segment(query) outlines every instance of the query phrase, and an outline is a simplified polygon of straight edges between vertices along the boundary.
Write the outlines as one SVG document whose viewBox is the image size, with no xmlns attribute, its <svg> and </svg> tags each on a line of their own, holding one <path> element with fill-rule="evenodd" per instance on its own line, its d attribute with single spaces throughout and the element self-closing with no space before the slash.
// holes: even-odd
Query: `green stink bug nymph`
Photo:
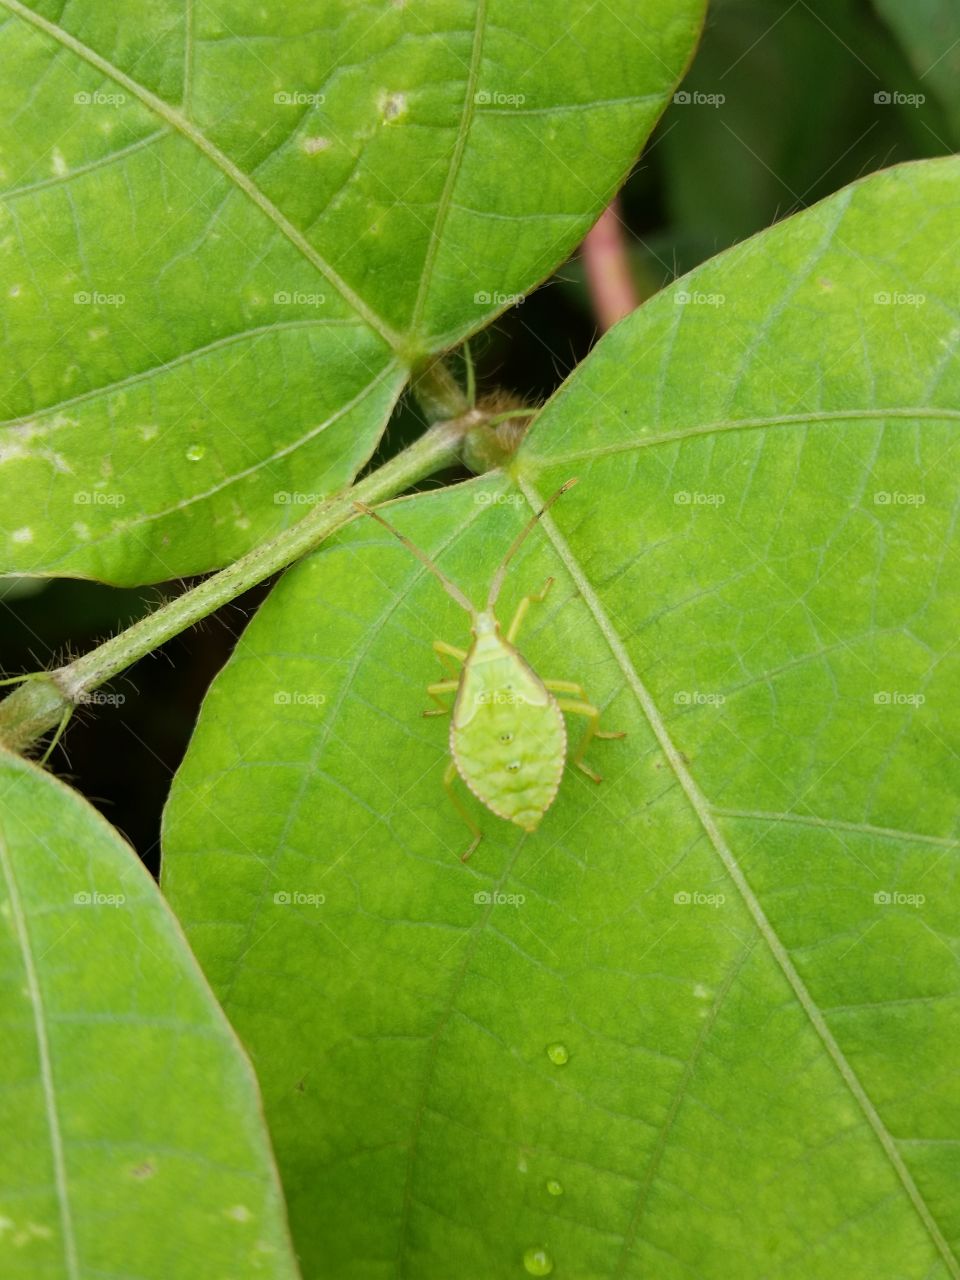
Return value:
<svg viewBox="0 0 960 1280">
<path fill-rule="evenodd" d="M 571 761 L 597 784 L 603 780 L 582 759 L 592 738 L 623 738 L 625 733 L 600 731 L 598 709 L 589 703 L 580 684 L 563 680 L 542 680 L 513 645 L 530 605 L 544 601 L 555 579 L 549 577 L 539 593 L 522 598 L 504 638 L 494 611 L 508 565 L 545 511 L 577 481 L 569 479 L 523 527 L 494 573 L 484 610 L 477 610 L 456 585 L 445 576 L 431 559 L 376 511 L 358 502 L 355 506 L 378 521 L 430 570 L 447 592 L 471 616 L 472 644 L 468 652 L 437 639 L 432 646 L 452 676 L 426 687 L 439 709 L 424 710 L 424 716 L 446 715 L 451 709 L 443 696 L 455 693 L 449 740 L 452 759 L 443 778 L 449 797 L 474 836 L 462 859 L 466 860 L 479 844 L 483 834 L 452 788 L 457 772 L 475 797 L 497 816 L 533 833 L 556 797 L 567 758 L 567 738 L 563 711 L 587 718 L 587 729 Z"/>
</svg>

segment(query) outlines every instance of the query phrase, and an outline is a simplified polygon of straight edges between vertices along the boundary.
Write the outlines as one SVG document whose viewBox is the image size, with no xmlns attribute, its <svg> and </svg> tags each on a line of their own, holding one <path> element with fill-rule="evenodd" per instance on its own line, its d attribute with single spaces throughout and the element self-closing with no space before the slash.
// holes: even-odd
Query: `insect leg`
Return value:
<svg viewBox="0 0 960 1280">
<path fill-rule="evenodd" d="M 73 706 L 69 706 L 63 714 L 61 718 L 54 734 L 39 763 L 43 766 L 46 764 L 65 730 L 74 710 Z"/>
<path fill-rule="evenodd" d="M 581 700 L 585 706 L 590 706 L 585 691 L 582 686 L 575 682 L 560 680 L 547 679 L 542 682 L 549 691 L 557 693 L 571 693 Z M 605 731 L 595 728 L 590 736 L 602 739 L 619 739 L 626 736 L 625 731 Z M 570 706 L 563 709 L 574 710 Z"/>
<path fill-rule="evenodd" d="M 427 709 L 422 712 L 423 717 L 428 717 L 449 714 L 450 706 L 438 695 L 455 692 L 459 685 L 459 680 L 445 680 L 428 685 L 426 691 L 431 698 L 438 704 L 439 709 Z"/>
<path fill-rule="evenodd" d="M 473 835 L 473 840 L 461 857 L 464 862 L 468 859 L 482 839 L 482 832 L 456 794 L 453 789 L 453 783 L 458 774 L 455 762 L 451 760 L 444 774 L 444 786 L 453 805 Z"/>
<path fill-rule="evenodd" d="M 542 682 L 549 691 L 557 693 L 571 693 L 581 700 L 585 706 L 591 706 L 587 701 L 586 693 L 582 686 L 575 682 L 570 681 L 546 679 Z M 626 736 L 625 731 L 602 731 L 597 727 L 590 736 L 602 739 L 618 739 Z M 563 708 L 572 711 L 572 707 Z"/>
<path fill-rule="evenodd" d="M 437 639 L 432 646 L 442 665 L 455 676 L 459 676 L 458 668 L 453 659 L 462 664 L 466 659 L 467 655 L 465 651 Z"/>
<path fill-rule="evenodd" d="M 600 711 L 593 705 L 585 701 L 562 698 L 558 700 L 558 705 L 562 711 L 586 717 L 588 721 L 587 729 L 577 750 L 570 761 L 598 784 L 603 778 L 584 762 L 583 757 L 590 742 L 594 737 L 608 739 L 621 738 L 626 736 L 625 732 L 604 732 L 599 729 Z M 548 685 L 560 685 L 571 682 L 544 682 Z"/>
<path fill-rule="evenodd" d="M 518 605 L 505 637 L 510 644 L 514 642 L 531 603 L 542 603 L 545 599 L 554 582 L 554 578 L 550 576 L 539 593 L 523 597 Z"/>
</svg>

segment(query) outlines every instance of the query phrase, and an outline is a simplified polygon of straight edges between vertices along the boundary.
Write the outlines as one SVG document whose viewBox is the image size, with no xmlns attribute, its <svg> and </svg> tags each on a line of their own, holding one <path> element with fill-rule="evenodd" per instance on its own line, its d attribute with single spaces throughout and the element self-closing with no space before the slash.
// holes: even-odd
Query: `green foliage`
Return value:
<svg viewBox="0 0 960 1280">
<path fill-rule="evenodd" d="M 0 61 L 19 70 L 0 85 L 0 114 L 18 124 L 6 133 L 0 223 L 1 317 L 8 342 L 0 382 L 4 564 L 11 570 L 85 575 L 122 583 L 157 581 L 222 565 L 302 515 L 306 507 L 349 482 L 373 451 L 403 385 L 417 362 L 482 326 L 555 268 L 577 243 L 631 166 L 693 48 L 704 0 L 655 0 L 638 19 L 629 0 L 601 5 L 573 0 L 557 25 L 554 4 L 487 0 L 369 6 L 334 0 L 265 7 L 256 0 L 109 6 L 81 0 L 55 21 L 44 6 L 1 0 L 11 19 L 0 30 Z M 24 99 L 42 89 L 48 112 L 24 112 Z"/>
<path fill-rule="evenodd" d="M 464 642 L 463 614 L 419 563 L 366 521 L 287 573 L 260 611 L 210 693 L 166 812 L 165 889 L 232 1020 L 255 1057 L 305 1274 L 511 1277 L 527 1273 L 575 1277 L 956 1276 L 956 1149 L 957 958 L 954 937 L 960 674 L 949 564 L 955 554 L 958 263 L 950 251 L 960 210 L 960 162 L 949 160 L 900 168 L 871 178 L 704 265 L 615 328 L 541 413 L 507 477 L 493 476 L 394 506 L 391 518 L 476 598 L 526 512 L 573 473 L 582 477 L 518 558 L 503 595 L 503 614 L 552 572 L 559 582 L 527 630 L 523 651 L 542 675 L 580 679 L 627 740 L 605 744 L 601 787 L 572 772 L 533 838 L 477 810 L 486 838 L 467 868 L 458 863 L 463 828 L 442 797 L 446 728 L 422 717 L 425 683 L 437 677 L 431 639 Z"/>
<path fill-rule="evenodd" d="M 0 1271 L 19 1280 L 220 1280 L 617 1278 L 960 1280 L 956 892 L 960 666 L 956 593 L 960 159 L 891 167 L 701 264 L 610 331 L 548 402 L 505 468 L 393 503 L 390 518 L 477 601 L 516 531 L 563 481 L 580 477 L 516 556 L 500 601 L 502 619 L 550 574 L 557 585 L 529 614 L 520 649 L 542 677 L 580 681 L 621 739 L 591 749 L 602 784 L 570 768 L 538 831 L 529 835 L 474 805 L 485 839 L 465 867 L 465 829 L 443 795 L 448 723 L 421 716 L 439 670 L 430 642 L 470 643 L 464 616 L 428 572 L 370 520 L 359 519 L 281 576 L 211 689 L 164 814 L 164 901 L 128 846 L 77 795 L 9 753 L 0 757 L 2 1129 L 17 1136 L 0 1160 Z M 0 179 L 0 311 L 8 356 L 0 371 L 0 493 L 5 570 L 137 585 L 226 565 L 288 528 L 333 490 L 349 513 L 353 481 L 377 450 L 409 482 L 396 442 L 421 428 L 402 390 L 419 386 L 432 416 L 457 416 L 435 358 L 486 326 L 562 263 L 626 176 L 689 59 L 703 15 L 703 0 L 524 1 L 118 3 L 0 0 L 4 137 Z M 682 255 L 696 261 L 837 183 L 810 143 L 846 120 L 850 141 L 835 163 L 855 171 L 908 141 L 924 156 L 956 125 L 952 2 L 843 4 L 718 0 L 715 25 L 655 148 Z M 748 58 L 759 68 L 723 108 L 703 102 Z M 656 243 L 637 250 L 649 292 L 665 266 Z M 95 616 L 125 620 L 148 603 L 130 592 Z M 42 686 L 52 705 L 69 687 L 67 666 Z M 927 87 L 926 103 L 875 100 Z M 769 154 L 775 183 L 743 160 Z M 869 107 L 888 112 L 875 141 Z"/>
<path fill-rule="evenodd" d="M 938 137 L 943 122 L 924 81 L 911 73 L 883 25 L 864 13 L 864 0 L 810 0 L 800 5 L 783 0 L 715 0 L 696 61 L 661 126 L 659 141 L 667 199 L 672 215 L 697 251 L 693 263 L 770 224 L 776 218 L 810 204 L 871 168 L 913 155 L 934 155 L 951 148 Z M 828 151 L 820 142 L 830 138 Z"/>
<path fill-rule="evenodd" d="M 875 7 L 901 42 L 908 58 L 920 80 L 922 88 L 932 90 L 943 109 L 946 119 L 946 132 L 955 144 L 960 142 L 960 2 L 956 0 L 913 0 L 909 5 L 892 0 L 874 0 Z"/>
<path fill-rule="evenodd" d="M 0 757 L 0 888 L 2 892 L 0 1020 L 4 1049 L 0 1063 L 0 1124 L 5 1136 L 0 1164 L 0 1271 L 7 1280 L 54 1280 L 107 1275 L 139 1276 L 144 1280 L 208 1280 L 213 1276 L 257 1276 L 293 1280 L 298 1270 L 289 1244 L 282 1200 L 251 1069 L 158 890 L 129 847 L 79 795 L 5 751 Z"/>
</svg>

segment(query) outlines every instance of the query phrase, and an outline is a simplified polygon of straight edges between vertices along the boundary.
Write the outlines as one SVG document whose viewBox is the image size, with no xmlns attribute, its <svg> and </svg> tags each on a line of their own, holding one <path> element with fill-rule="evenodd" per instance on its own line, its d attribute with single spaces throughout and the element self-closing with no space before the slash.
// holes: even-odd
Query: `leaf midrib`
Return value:
<svg viewBox="0 0 960 1280">
<path fill-rule="evenodd" d="M 404 351 L 404 338 L 389 326 L 347 283 L 332 266 L 260 189 L 257 184 L 182 113 L 58 25 L 36 13 L 18 0 L 0 0 L 0 4 L 16 16 L 32 25 L 127 90 L 193 145 L 224 173 L 327 280 L 359 317 L 395 351 Z"/>
<path fill-rule="evenodd" d="M 261 338 L 292 330 L 353 326 L 356 322 L 350 319 L 310 318 L 256 326 L 224 335 L 203 345 L 183 351 L 167 360 L 100 385 L 39 407 L 30 413 L 0 420 L 0 429 L 12 432 L 28 430 L 32 436 L 71 426 L 67 421 L 55 421 L 41 425 L 38 420 L 100 397 L 110 396 L 173 371 L 179 367 L 243 342 L 258 343 Z"/>
<path fill-rule="evenodd" d="M 669 735 L 654 700 L 639 677 L 624 644 L 605 611 L 584 570 L 548 512 L 541 521 L 552 544 L 582 596 L 679 783 L 696 818 L 737 889 L 756 926 L 835 1067 L 867 1121 L 931 1239 L 955 1280 L 960 1280 L 960 1265 L 915 1183 L 883 1121 L 828 1026 L 820 1008 L 816 1004 L 717 825 L 712 810 Z M 518 474 L 515 480 L 533 510 L 540 510 L 545 502 L 533 485 Z"/>
<path fill-rule="evenodd" d="M 481 60 L 486 22 L 487 0 L 477 0 L 477 6 L 471 53 L 463 104 L 456 140 L 437 208 L 411 319 L 411 329 L 415 331 L 421 321 L 440 244 L 441 233 L 450 209 L 475 109 L 475 95 Z"/>
<path fill-rule="evenodd" d="M 57 1197 L 59 1207 L 64 1260 L 68 1280 L 81 1280 L 66 1171 L 64 1148 L 59 1117 L 42 992 L 37 972 L 26 918 L 4 830 L 0 827 L 0 868 L 7 885 L 12 916 L 23 963 L 27 989 L 32 1008 L 41 1080 Z"/>
</svg>

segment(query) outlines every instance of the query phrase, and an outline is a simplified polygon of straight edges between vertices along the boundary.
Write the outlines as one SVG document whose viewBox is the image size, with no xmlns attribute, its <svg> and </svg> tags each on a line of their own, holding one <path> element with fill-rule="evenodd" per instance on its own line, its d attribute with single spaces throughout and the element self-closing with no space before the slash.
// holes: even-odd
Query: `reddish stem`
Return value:
<svg viewBox="0 0 960 1280">
<path fill-rule="evenodd" d="M 635 309 L 640 303 L 633 280 L 623 225 L 619 216 L 619 201 L 615 198 L 585 237 L 582 248 L 588 288 L 599 327 L 604 332 Z"/>
</svg>

